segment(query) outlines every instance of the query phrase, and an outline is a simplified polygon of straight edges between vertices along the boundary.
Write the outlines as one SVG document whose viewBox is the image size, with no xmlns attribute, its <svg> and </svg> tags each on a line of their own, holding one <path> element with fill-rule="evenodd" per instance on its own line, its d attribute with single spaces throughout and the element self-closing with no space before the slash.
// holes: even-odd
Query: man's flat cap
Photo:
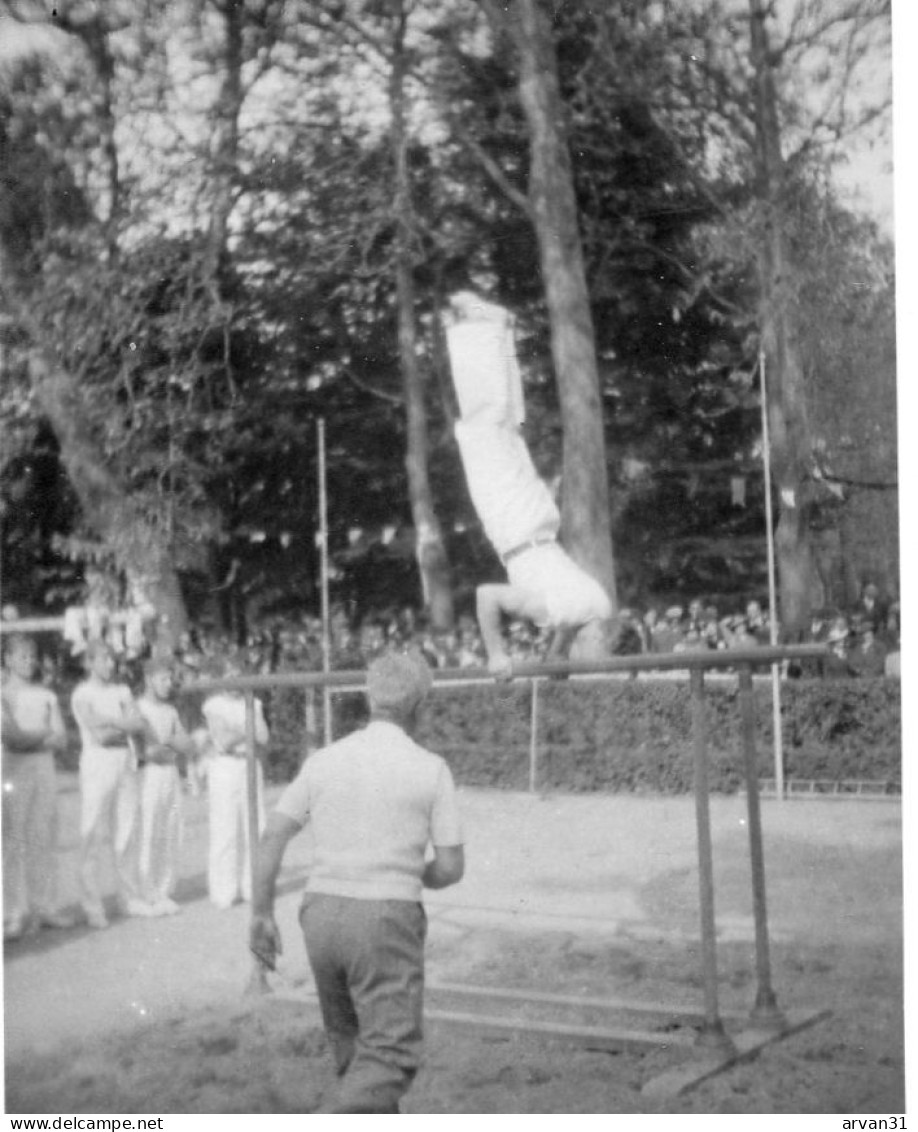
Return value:
<svg viewBox="0 0 918 1132">
<path fill-rule="evenodd" d="M 431 668 L 416 649 L 405 653 L 388 653 L 372 661 L 367 670 L 367 694 L 372 706 L 379 708 L 410 711 L 424 700 L 432 685 Z"/>
</svg>

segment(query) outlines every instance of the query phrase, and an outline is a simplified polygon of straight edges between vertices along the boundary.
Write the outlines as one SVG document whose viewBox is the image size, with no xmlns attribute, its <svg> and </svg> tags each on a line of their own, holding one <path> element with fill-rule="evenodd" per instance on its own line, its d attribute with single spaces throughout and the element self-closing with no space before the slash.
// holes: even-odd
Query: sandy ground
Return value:
<svg viewBox="0 0 918 1132">
<path fill-rule="evenodd" d="M 425 1065 L 402 1108 L 409 1113 L 805 1113 L 889 1114 L 904 1113 L 901 814 L 898 800 L 795 800 L 763 802 L 773 983 L 780 1008 L 830 1010 L 832 1016 L 781 1040 L 678 1097 L 652 1098 L 642 1088 L 664 1071 L 699 1056 L 674 1047 L 602 1049 L 526 1032 L 496 1033 L 441 1020 L 429 1023 Z M 292 843 L 281 879 L 278 916 L 287 946 L 269 997 L 245 994 L 252 967 L 246 946 L 247 908 L 217 911 L 206 900 L 204 873 L 206 826 L 203 799 L 187 799 L 179 916 L 157 920 L 118 920 L 104 933 L 83 928 L 42 934 L 8 946 L 4 957 L 6 1112 L 55 1114 L 290 1113 L 314 1111 L 329 1080 L 329 1064 L 295 916 L 311 852 L 306 834 Z M 703 1006 L 694 807 L 692 798 L 534 796 L 465 789 L 468 873 L 460 887 L 429 895 L 428 1007 L 469 1010 L 467 1003 L 433 987 L 453 983 L 547 991 L 595 1000 L 616 997 L 691 1008 Z M 757 990 L 745 802 L 740 797 L 712 799 L 720 1005 L 730 1033 L 745 1031 Z M 72 780 L 62 788 L 62 872 L 65 897 L 75 899 L 76 795 Z M 635 1019 L 601 1010 L 564 1012 L 541 1005 L 529 1018 L 618 1026 Z M 656 1020 L 664 1044 L 668 1033 L 695 1038 L 692 1025 Z"/>
</svg>

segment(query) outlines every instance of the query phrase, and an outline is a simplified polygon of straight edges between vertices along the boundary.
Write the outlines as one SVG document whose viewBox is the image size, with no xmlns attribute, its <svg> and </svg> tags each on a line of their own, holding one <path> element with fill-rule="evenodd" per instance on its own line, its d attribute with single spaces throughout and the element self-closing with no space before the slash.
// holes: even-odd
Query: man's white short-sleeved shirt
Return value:
<svg viewBox="0 0 918 1132">
<path fill-rule="evenodd" d="M 462 831 L 453 778 L 445 760 L 419 746 L 396 724 L 374 719 L 366 727 L 311 755 L 277 803 L 277 812 L 304 826 L 308 819 L 314 838 L 314 862 L 307 886 L 307 891 L 359 898 L 419 900 L 422 892 L 421 878 L 428 846 L 456 846 L 462 844 Z"/>
</svg>

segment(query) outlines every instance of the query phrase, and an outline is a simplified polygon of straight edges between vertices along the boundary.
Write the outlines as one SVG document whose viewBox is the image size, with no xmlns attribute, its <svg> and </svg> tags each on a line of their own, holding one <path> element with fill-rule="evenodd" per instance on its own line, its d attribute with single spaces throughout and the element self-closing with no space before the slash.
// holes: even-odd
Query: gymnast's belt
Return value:
<svg viewBox="0 0 918 1132">
<path fill-rule="evenodd" d="M 557 540 L 553 537 L 541 537 L 543 538 L 532 539 L 512 548 L 501 556 L 502 563 L 506 566 L 509 561 L 528 550 L 541 546 L 554 544 Z"/>
</svg>

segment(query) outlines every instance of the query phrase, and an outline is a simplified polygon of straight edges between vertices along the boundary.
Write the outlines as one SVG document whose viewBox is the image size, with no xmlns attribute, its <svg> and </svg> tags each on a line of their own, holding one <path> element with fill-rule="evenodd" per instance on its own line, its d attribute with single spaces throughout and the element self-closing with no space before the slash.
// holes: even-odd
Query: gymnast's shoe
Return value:
<svg viewBox="0 0 918 1132">
<path fill-rule="evenodd" d="M 167 898 L 153 903 L 152 908 L 153 914 L 159 916 L 165 916 L 178 914 L 181 910 L 180 905 L 170 898 Z"/>
<path fill-rule="evenodd" d="M 50 911 L 41 913 L 36 916 L 36 923 L 39 928 L 44 928 L 58 930 L 62 930 L 71 928 L 75 926 L 77 922 L 76 916 L 71 913 L 64 911 Z"/>
<path fill-rule="evenodd" d="M 119 911 L 123 914 L 129 917 L 151 917 L 157 915 L 152 905 L 145 901 L 138 898 L 127 898 L 119 903 Z"/>
<path fill-rule="evenodd" d="M 109 928 L 109 922 L 103 910 L 101 909 L 92 908 L 85 910 L 85 917 L 88 926 L 95 930 L 103 930 Z"/>
</svg>

